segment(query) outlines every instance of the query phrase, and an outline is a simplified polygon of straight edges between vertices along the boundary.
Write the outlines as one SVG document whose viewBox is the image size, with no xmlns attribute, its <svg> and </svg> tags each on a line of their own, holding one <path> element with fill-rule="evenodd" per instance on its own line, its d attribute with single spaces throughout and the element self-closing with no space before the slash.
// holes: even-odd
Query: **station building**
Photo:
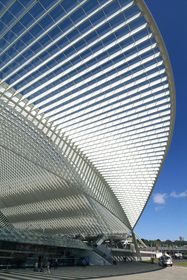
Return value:
<svg viewBox="0 0 187 280">
<path fill-rule="evenodd" d="M 15 238 L 21 235 L 25 236 L 26 243 L 36 244 L 37 235 L 41 237 L 41 244 L 45 243 L 44 239 L 53 241 L 69 237 L 78 245 L 77 236 L 87 239 L 108 236 L 117 236 L 123 238 L 133 231 L 148 201 L 168 152 L 173 132 L 175 116 L 175 90 L 171 66 L 165 45 L 150 11 L 142 0 L 49 0 L 12 0 L 0 2 L 1 17 L 0 60 L 0 227 L 9 242 Z M 85 244 L 81 243 L 79 250 L 84 248 Z"/>
</svg>

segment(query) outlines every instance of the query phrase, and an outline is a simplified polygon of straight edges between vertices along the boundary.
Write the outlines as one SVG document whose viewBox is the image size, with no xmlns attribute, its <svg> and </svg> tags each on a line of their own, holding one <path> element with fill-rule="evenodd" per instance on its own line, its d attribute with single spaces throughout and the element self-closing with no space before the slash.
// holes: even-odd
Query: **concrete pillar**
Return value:
<svg viewBox="0 0 187 280">
<path fill-rule="evenodd" d="M 131 234 L 132 232 L 132 237 L 136 252 L 137 258 L 137 260 L 141 261 L 142 260 L 139 247 L 138 246 L 137 240 L 135 235 L 132 229 Z"/>
</svg>

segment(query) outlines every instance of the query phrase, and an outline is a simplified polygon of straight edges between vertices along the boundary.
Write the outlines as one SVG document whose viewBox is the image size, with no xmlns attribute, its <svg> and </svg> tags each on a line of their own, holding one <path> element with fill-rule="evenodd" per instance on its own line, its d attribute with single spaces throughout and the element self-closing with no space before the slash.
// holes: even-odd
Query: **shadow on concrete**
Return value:
<svg viewBox="0 0 187 280">
<path fill-rule="evenodd" d="M 138 262 L 126 262 L 128 263 L 116 264 L 118 265 L 104 266 L 97 266 L 75 267 L 68 267 L 58 268 L 56 271 L 52 272 L 51 276 L 60 277 L 61 277 L 65 276 L 67 280 L 70 279 L 89 279 L 102 278 L 106 278 L 118 276 L 129 275 L 134 274 L 147 273 L 155 271 L 155 272 L 163 269 L 165 268 L 161 267 L 157 264 Z"/>
<path fill-rule="evenodd" d="M 87 278 L 84 272 L 85 279 L 103 278 L 110 277 L 127 275 L 145 273 L 156 271 L 154 272 L 165 269 L 157 264 L 143 263 L 139 262 L 137 263 L 133 262 L 131 263 L 126 263 L 109 266 L 102 266 L 104 267 L 98 266 L 88 267 L 84 268 L 87 272 L 88 273 Z M 82 277 L 79 278 L 82 279 Z"/>
<path fill-rule="evenodd" d="M 128 263 L 116 264 L 118 265 L 104 266 L 97 266 L 75 267 L 62 267 L 55 269 L 56 270 L 51 269 L 50 278 L 52 280 L 54 276 L 55 280 L 57 276 L 59 278 L 57 279 L 76 280 L 103 278 L 106 278 L 118 276 L 123 276 L 127 275 L 136 274 L 147 273 L 155 271 L 155 272 L 164 269 L 161 267 L 157 265 L 159 264 L 144 263 L 138 262 L 126 262 Z M 23 276 L 31 276 L 32 278 L 30 279 L 36 279 L 41 276 L 42 277 L 45 275 L 47 278 L 46 272 L 33 272 L 33 270 L 29 269 L 18 269 L 14 270 L 14 269 L 7 272 L 13 275 L 19 277 L 19 275 Z M 15 278 L 18 279 L 20 278 Z"/>
</svg>

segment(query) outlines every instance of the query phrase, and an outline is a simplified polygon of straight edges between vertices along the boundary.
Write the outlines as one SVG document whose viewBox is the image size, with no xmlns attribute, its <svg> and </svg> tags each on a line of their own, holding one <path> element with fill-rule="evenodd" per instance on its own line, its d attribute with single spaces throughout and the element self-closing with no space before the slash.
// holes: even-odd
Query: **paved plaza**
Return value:
<svg viewBox="0 0 187 280">
<path fill-rule="evenodd" d="M 108 280 L 155 280 L 162 280 L 160 279 L 169 280 L 187 280 L 187 268 L 181 267 L 171 267 L 162 269 L 156 265 L 152 264 L 132 263 L 127 263 L 127 264 L 112 266 L 107 266 L 75 267 L 68 267 L 60 268 L 51 271 L 51 275 L 46 272 L 35 272 L 30 269 L 21 269 L 5 271 L 0 271 L 0 280 L 10 280 L 14 279 L 21 280 L 41 280 L 43 279 L 58 280 L 69 279 L 67 280 L 82 279 L 91 279 L 95 278 L 100 279 L 100 278 Z"/>
</svg>

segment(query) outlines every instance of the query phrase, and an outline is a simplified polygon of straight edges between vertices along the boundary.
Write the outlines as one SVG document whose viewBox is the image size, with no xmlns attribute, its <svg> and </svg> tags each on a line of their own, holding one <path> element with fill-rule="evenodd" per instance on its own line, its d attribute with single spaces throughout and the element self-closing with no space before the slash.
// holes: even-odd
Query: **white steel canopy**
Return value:
<svg viewBox="0 0 187 280">
<path fill-rule="evenodd" d="M 9 1 L 0 1 L 1 21 L 0 44 L 0 80 L 0 106 L 1 136 L 0 140 L 1 160 L 0 180 L 1 184 L 0 194 L 1 200 L 0 210 L 10 223 L 19 228 L 45 229 L 52 232 L 96 234 L 102 232 L 125 232 L 134 227 L 144 208 L 155 183 L 169 147 L 175 118 L 175 96 L 173 78 L 168 56 L 159 32 L 147 8 L 142 0 L 84 0 L 80 1 L 44 0 L 11 0 Z"/>
</svg>

